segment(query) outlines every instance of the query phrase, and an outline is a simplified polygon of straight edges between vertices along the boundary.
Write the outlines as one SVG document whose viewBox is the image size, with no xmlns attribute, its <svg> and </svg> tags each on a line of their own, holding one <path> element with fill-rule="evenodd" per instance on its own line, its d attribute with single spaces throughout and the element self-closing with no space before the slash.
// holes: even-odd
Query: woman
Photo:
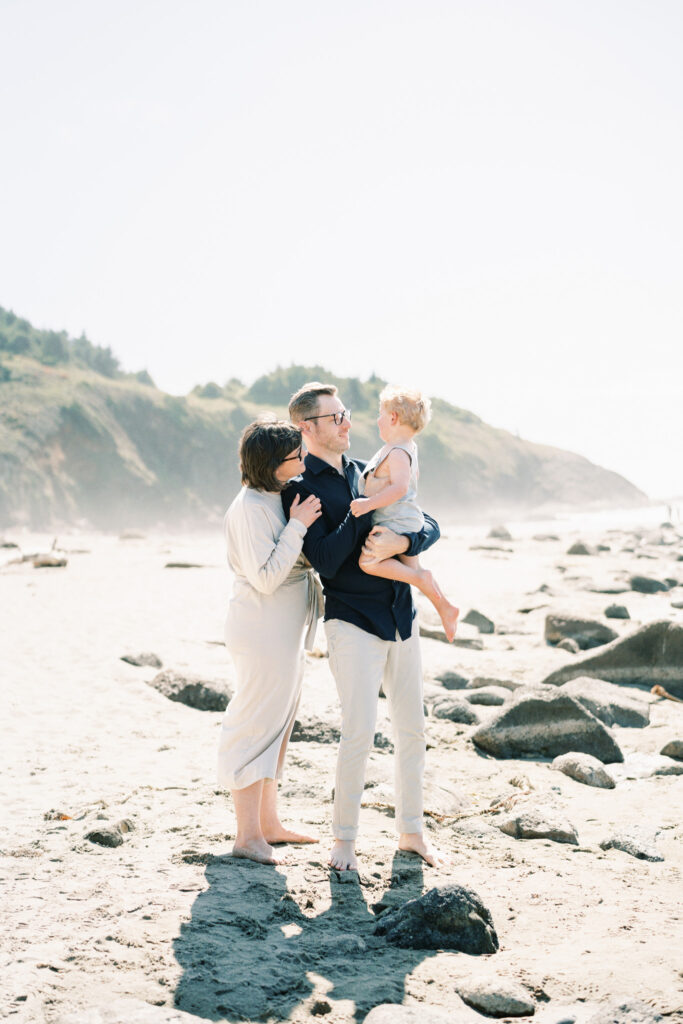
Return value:
<svg viewBox="0 0 683 1024">
<path fill-rule="evenodd" d="M 314 495 L 301 502 L 295 497 L 288 523 L 281 504 L 281 492 L 290 479 L 304 471 L 301 431 L 283 421 L 259 420 L 246 427 L 240 440 L 239 455 L 243 487 L 224 516 L 229 563 L 235 575 L 225 629 L 225 642 L 236 669 L 236 693 L 225 713 L 221 732 L 218 763 L 218 784 L 232 792 L 238 826 L 232 854 L 264 863 L 281 863 L 270 844 L 285 842 L 315 842 L 314 838 L 286 829 L 279 821 L 276 804 L 277 787 L 301 692 L 304 632 L 307 648 L 311 647 L 322 605 L 321 588 L 301 550 L 307 529 L 321 514 L 320 500 Z"/>
</svg>

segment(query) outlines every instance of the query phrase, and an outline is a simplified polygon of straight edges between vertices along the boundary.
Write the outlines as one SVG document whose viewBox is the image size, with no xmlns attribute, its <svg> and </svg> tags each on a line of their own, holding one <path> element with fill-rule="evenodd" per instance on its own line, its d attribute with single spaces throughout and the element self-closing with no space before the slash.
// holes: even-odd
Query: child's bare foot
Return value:
<svg viewBox="0 0 683 1024">
<path fill-rule="evenodd" d="M 283 863 L 284 857 L 278 856 L 265 839 L 253 839 L 240 842 L 236 840 L 232 850 L 232 857 L 248 859 L 263 864 L 272 864 L 274 865 Z"/>
<path fill-rule="evenodd" d="M 422 833 L 412 833 L 408 834 L 401 834 L 399 838 L 398 849 L 404 852 L 411 852 L 417 854 L 428 864 L 435 867 L 445 867 L 450 866 L 451 862 L 449 858 L 440 852 L 426 839 Z"/>
<path fill-rule="evenodd" d="M 459 613 L 459 609 L 446 601 L 438 603 L 437 607 L 448 642 L 452 642 L 455 637 Z"/>
<path fill-rule="evenodd" d="M 315 843 L 319 841 L 319 838 L 285 828 L 279 821 L 268 827 L 263 827 L 264 836 L 269 844 L 278 844 L 282 843 L 297 844 Z"/>
<path fill-rule="evenodd" d="M 347 870 L 358 870 L 358 863 L 355 851 L 355 842 L 352 840 L 341 840 L 337 839 L 334 843 L 328 862 L 330 866 L 340 871 Z"/>
</svg>

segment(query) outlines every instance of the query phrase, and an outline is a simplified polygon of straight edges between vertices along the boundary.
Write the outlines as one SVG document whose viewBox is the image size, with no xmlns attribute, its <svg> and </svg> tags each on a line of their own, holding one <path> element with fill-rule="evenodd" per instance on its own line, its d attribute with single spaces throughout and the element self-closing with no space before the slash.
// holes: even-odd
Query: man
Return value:
<svg viewBox="0 0 683 1024">
<path fill-rule="evenodd" d="M 307 451 L 305 473 L 282 496 L 287 513 L 296 493 L 303 499 L 314 493 L 322 502 L 322 515 L 307 531 L 302 551 L 320 575 L 325 593 L 325 625 L 331 666 L 341 702 L 342 720 L 336 777 L 333 822 L 334 843 L 328 863 L 337 870 L 357 870 L 355 846 L 367 758 L 374 743 L 377 702 L 381 685 L 389 702 L 395 738 L 396 827 L 399 834 L 399 849 L 419 854 L 430 865 L 445 863 L 424 836 L 422 795 L 425 751 L 422 676 L 418 629 L 409 586 L 366 574 L 357 565 L 363 547 L 373 555 L 384 559 L 402 553 L 417 555 L 440 537 L 437 523 L 427 515 L 421 533 L 400 536 L 385 528 L 372 529 L 371 514 L 355 517 L 350 512 L 351 501 L 358 497 L 363 462 L 348 459 L 350 416 L 337 394 L 336 386 L 313 382 L 305 385 L 289 400 L 290 421 L 301 430 Z"/>
</svg>

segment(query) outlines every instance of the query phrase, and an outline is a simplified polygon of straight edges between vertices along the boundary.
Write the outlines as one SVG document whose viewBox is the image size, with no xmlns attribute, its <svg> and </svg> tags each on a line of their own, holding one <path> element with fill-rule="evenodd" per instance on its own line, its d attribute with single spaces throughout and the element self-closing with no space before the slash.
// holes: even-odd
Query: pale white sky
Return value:
<svg viewBox="0 0 683 1024">
<path fill-rule="evenodd" d="M 319 362 L 340 374 L 410 382 L 533 440 L 569 448 L 622 473 L 655 497 L 683 493 L 683 5 L 677 0 L 335 0 L 118 0 L 115 5 L 82 0 L 0 0 L 0 302 L 40 326 L 86 333 L 93 342 L 111 346 L 127 370 L 147 367 L 160 387 L 183 394 L 197 383 L 237 376 L 248 382 L 279 364 Z"/>
</svg>

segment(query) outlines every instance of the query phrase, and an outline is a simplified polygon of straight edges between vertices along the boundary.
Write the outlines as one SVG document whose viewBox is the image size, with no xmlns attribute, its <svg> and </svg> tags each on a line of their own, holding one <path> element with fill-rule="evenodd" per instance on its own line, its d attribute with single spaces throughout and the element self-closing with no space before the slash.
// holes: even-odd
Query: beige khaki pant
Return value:
<svg viewBox="0 0 683 1024">
<path fill-rule="evenodd" d="M 333 618 L 325 623 L 331 667 L 341 703 L 342 721 L 336 776 L 332 834 L 338 839 L 352 840 L 356 838 L 368 755 L 373 746 L 379 693 L 382 686 L 387 698 L 393 727 L 395 752 L 395 822 L 398 833 L 417 833 L 423 830 L 423 782 L 425 750 L 422 671 L 417 620 L 413 623 L 413 634 L 406 640 L 385 641 L 352 624 Z"/>
</svg>

